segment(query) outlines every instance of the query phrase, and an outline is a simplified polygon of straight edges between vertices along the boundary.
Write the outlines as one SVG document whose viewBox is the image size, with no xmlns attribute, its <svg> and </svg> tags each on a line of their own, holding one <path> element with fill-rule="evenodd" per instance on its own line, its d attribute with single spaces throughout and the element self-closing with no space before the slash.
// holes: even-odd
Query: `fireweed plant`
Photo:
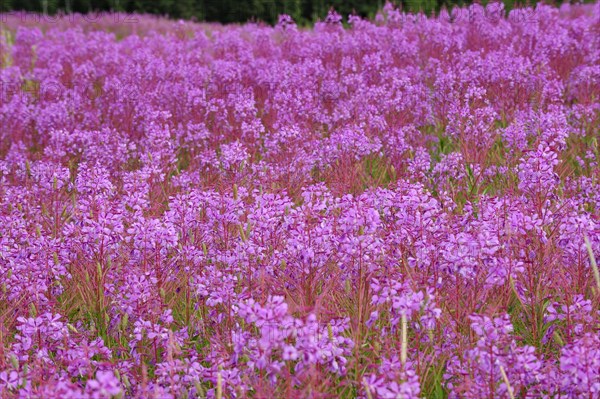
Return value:
<svg viewBox="0 0 600 399">
<path fill-rule="evenodd" d="M 600 250 L 600 4 L 556 7 L 547 6 L 496 13 L 477 5 L 428 18 L 403 13 L 389 4 L 373 22 L 351 15 L 345 28 L 335 12 L 309 30 L 299 28 L 285 15 L 275 27 L 253 24 L 222 26 L 136 16 L 133 24 L 116 15 L 40 18 L 27 14 L 2 15 L 0 90 L 0 398 L 600 398 L 600 281 L 597 266 Z"/>
</svg>

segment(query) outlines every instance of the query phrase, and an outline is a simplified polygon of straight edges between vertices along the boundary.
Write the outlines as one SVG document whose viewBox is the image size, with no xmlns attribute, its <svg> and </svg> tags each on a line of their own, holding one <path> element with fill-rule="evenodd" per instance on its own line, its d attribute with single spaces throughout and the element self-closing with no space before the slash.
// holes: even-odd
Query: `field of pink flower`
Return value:
<svg viewBox="0 0 600 399">
<path fill-rule="evenodd" d="M 404 398 L 600 398 L 600 278 L 595 260 L 600 253 L 600 3 L 515 10 L 506 15 L 497 7 L 472 6 L 428 18 L 403 13 L 388 5 L 373 22 L 350 16 L 347 28 L 334 12 L 310 29 L 300 29 L 285 15 L 275 27 L 252 24 L 223 26 L 117 14 L 53 17 L 24 14 L 0 14 L 0 399 L 9 398 Z"/>
</svg>

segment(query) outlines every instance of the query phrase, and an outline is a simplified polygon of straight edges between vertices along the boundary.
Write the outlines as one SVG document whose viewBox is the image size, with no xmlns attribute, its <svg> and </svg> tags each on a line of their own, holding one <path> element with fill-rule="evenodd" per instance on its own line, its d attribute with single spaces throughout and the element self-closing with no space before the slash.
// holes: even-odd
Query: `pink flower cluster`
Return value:
<svg viewBox="0 0 600 399">
<path fill-rule="evenodd" d="M 24 13 L 0 16 L 0 398 L 446 398 L 600 398 L 600 219 L 600 4 L 551 6 L 505 11 L 496 4 L 458 9 L 432 17 L 407 14 L 388 4 L 373 21 L 351 16 L 347 27 L 334 11 L 311 29 L 299 28 L 288 15 L 274 27 L 253 23 L 225 26 L 135 16 L 135 23 L 118 23 L 120 15 L 64 16 L 50 21 Z"/>
</svg>

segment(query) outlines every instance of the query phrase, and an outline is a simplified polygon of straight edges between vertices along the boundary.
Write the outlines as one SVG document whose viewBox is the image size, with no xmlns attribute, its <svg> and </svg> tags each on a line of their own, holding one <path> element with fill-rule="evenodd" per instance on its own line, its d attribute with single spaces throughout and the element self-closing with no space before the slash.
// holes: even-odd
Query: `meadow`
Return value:
<svg viewBox="0 0 600 399">
<path fill-rule="evenodd" d="M 584 5 L 538 6 L 507 11 L 497 4 L 457 8 L 434 17 L 405 13 L 388 4 L 372 21 L 333 12 L 310 28 L 302 28 L 284 14 L 275 26 L 257 23 L 219 25 L 124 14 L 50 16 L 20 13 L 0 15 L 0 398 L 193 398 L 290 398 L 433 399 L 600 398 L 600 193 L 600 2 Z"/>
</svg>

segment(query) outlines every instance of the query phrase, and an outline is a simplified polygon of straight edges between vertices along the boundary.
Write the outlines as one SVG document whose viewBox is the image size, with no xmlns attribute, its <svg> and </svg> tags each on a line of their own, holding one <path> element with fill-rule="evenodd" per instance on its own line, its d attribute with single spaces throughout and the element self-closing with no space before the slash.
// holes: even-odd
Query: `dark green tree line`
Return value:
<svg viewBox="0 0 600 399">
<path fill-rule="evenodd" d="M 364 17 L 373 17 L 383 6 L 386 0 L 195 0 L 0 0 L 0 11 L 4 12 L 18 10 L 54 14 L 58 12 L 72 12 L 85 13 L 95 11 L 115 11 L 157 14 L 175 18 L 192 19 L 227 23 L 257 20 L 271 23 L 275 23 L 279 14 L 288 14 L 301 24 L 307 24 L 324 18 L 331 7 L 345 17 L 353 12 Z M 464 5 L 472 2 L 468 0 L 396 0 L 394 3 L 409 11 L 422 11 L 428 14 L 439 11 L 442 6 Z M 518 3 L 513 0 L 504 0 L 508 10 Z"/>
</svg>

